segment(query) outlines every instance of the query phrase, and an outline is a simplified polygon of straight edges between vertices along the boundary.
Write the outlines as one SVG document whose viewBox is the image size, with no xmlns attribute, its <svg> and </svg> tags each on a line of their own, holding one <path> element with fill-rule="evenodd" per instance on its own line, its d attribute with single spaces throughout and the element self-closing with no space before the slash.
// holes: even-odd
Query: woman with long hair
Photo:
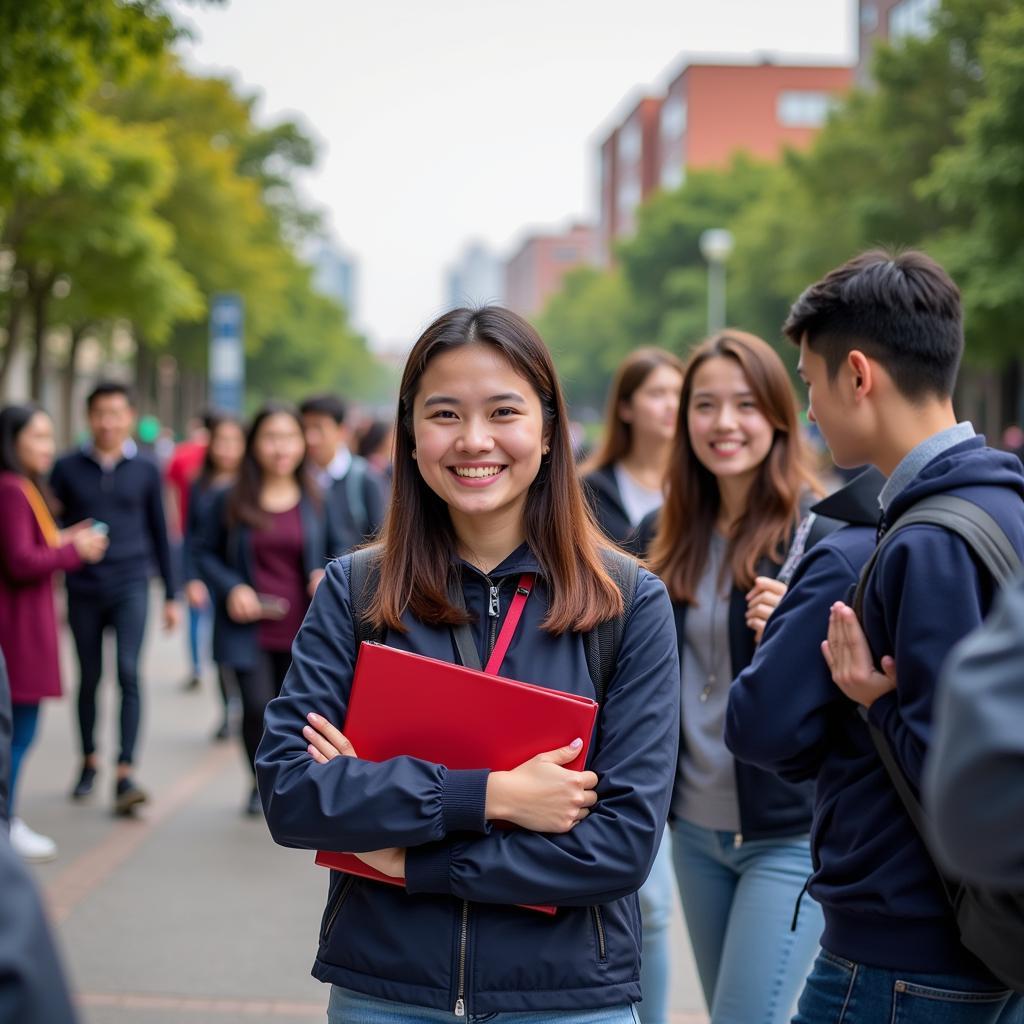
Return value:
<svg viewBox="0 0 1024 1024">
<path fill-rule="evenodd" d="M 264 707 L 279 692 L 290 662 L 290 649 L 322 572 L 325 559 L 325 536 L 321 497 L 306 468 L 303 426 L 296 410 L 287 404 L 270 402 L 255 414 L 246 436 L 245 447 L 235 484 L 215 494 L 195 551 L 198 571 L 215 604 L 214 657 L 218 664 L 230 666 L 237 681 L 243 708 L 242 735 L 247 762 L 254 773 L 254 779 L 245 812 L 256 816 L 261 811 L 255 781 L 254 757 L 263 729 Z"/>
<path fill-rule="evenodd" d="M 101 561 L 107 547 L 107 536 L 88 521 L 62 531 L 56 526 L 54 500 L 45 481 L 56 457 L 53 424 L 46 412 L 32 404 L 9 406 L 0 411 L 0 644 L 9 672 L 13 717 L 13 731 L 10 788 L 11 844 L 24 859 L 36 861 L 52 860 L 58 853 L 55 841 L 32 830 L 16 813 L 16 786 L 22 762 L 36 735 L 41 701 L 62 695 L 53 578 L 58 571 L 72 572 L 86 563 Z"/>
<path fill-rule="evenodd" d="M 608 538 L 629 551 L 639 552 L 638 528 L 643 519 L 662 505 L 676 426 L 683 375 L 682 360 L 664 349 L 645 347 L 632 351 L 620 364 L 611 385 L 607 403 L 605 431 L 598 450 L 583 468 L 585 490 L 596 520 Z M 670 927 L 676 891 L 669 843 L 666 836 L 650 874 L 639 894 L 643 926 L 642 986 L 645 998 L 639 1010 L 643 1024 L 668 1024 L 671 968 Z"/>
<path fill-rule="evenodd" d="M 646 347 L 631 352 L 618 367 L 609 392 L 604 433 L 598 450 L 583 467 L 585 488 L 597 521 L 608 537 L 628 550 L 637 551 L 637 528 L 642 520 L 662 504 L 676 426 L 683 373 L 682 362 L 673 354 L 662 349 Z"/>
<path fill-rule="evenodd" d="M 724 723 L 730 682 L 750 661 L 767 618 L 785 588 L 775 580 L 806 506 L 819 490 L 800 435 L 796 400 L 782 360 L 766 342 L 746 332 L 726 329 L 698 346 L 687 361 L 665 504 L 641 531 L 647 535 L 655 528 L 649 562 L 666 584 L 674 606 L 682 680 L 682 737 L 671 811 L 673 857 L 688 930 L 712 1024 L 784 1024 L 814 958 L 821 926 L 820 909 L 808 898 L 791 930 L 794 909 L 810 872 L 809 831 L 812 811 L 810 789 L 734 760 L 724 743 Z"/>
<path fill-rule="evenodd" d="M 217 494 L 235 483 L 245 449 L 245 432 L 240 420 L 230 413 L 214 412 L 205 417 L 207 441 L 199 473 L 189 489 L 182 550 L 186 598 L 191 608 L 203 619 L 209 619 L 210 594 L 200 575 L 195 554 L 199 537 L 210 514 Z M 217 663 L 218 680 L 222 706 L 222 719 L 214 735 L 217 740 L 227 739 L 230 729 L 230 708 L 235 684 L 230 678 L 230 667 Z"/>
<path fill-rule="evenodd" d="M 398 405 L 393 497 L 374 559 L 374 587 L 365 607 L 370 626 L 391 646 L 452 663 L 460 641 L 484 663 L 525 576 L 532 583 L 499 674 L 589 698 L 597 692 L 586 662 L 587 639 L 602 623 L 623 620 L 621 645 L 601 706 L 586 771 L 568 770 L 583 741 L 567 735 L 564 748 L 543 752 L 511 771 L 455 770 L 410 756 L 365 762 L 335 726 L 344 726 L 357 650 L 350 589 L 351 554 L 331 563 L 293 649 L 293 665 L 280 697 L 269 705 L 257 767 L 268 824 L 276 840 L 286 846 L 351 850 L 367 864 L 404 883 L 401 888 L 334 872 L 313 975 L 332 984 L 328 1020 L 334 1024 L 438 1021 L 508 1012 L 517 1021 L 632 1024 L 639 988 L 640 926 L 636 893 L 653 863 L 667 810 L 678 731 L 678 669 L 668 598 L 656 577 L 611 551 L 590 518 L 573 463 L 566 407 L 549 352 L 529 323 L 501 307 L 453 310 L 436 320 L 416 342 L 405 366 Z M 609 565 L 616 556 L 638 580 L 629 612 Z M 523 907 L 557 904 L 554 916 Z"/>
</svg>

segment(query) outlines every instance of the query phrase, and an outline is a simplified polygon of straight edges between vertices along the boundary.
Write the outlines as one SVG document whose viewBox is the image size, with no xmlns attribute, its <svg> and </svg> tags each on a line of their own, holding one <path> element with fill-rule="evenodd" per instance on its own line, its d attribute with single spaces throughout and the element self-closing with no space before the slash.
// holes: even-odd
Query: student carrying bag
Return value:
<svg viewBox="0 0 1024 1024">
<path fill-rule="evenodd" d="M 936 865 L 945 894 L 954 912 L 962 944 L 1000 980 L 1018 993 L 1024 992 L 1024 891 L 1006 891 L 947 879 Z M 1021 567 L 1021 561 L 1002 528 L 988 513 L 972 502 L 950 495 L 932 495 L 921 500 L 900 516 L 884 535 L 860 575 L 853 601 L 853 609 L 861 623 L 866 585 L 882 550 L 900 528 L 914 524 L 937 525 L 960 536 L 999 585 L 1006 585 Z M 897 761 L 884 733 L 867 719 L 866 708 L 858 709 L 869 728 L 876 749 L 921 839 L 928 849 L 926 816 L 917 797 Z"/>
</svg>

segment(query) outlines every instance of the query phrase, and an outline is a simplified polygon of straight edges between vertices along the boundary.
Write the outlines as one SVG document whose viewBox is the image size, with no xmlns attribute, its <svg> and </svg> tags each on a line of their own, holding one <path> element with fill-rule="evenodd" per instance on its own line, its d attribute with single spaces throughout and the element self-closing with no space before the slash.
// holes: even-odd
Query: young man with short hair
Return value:
<svg viewBox="0 0 1024 1024">
<path fill-rule="evenodd" d="M 164 513 L 160 474 L 157 464 L 139 456 L 131 437 L 136 414 L 129 390 L 118 382 L 100 382 L 87 397 L 87 415 L 91 439 L 83 448 L 64 455 L 54 466 L 51 483 L 67 524 L 91 519 L 106 524 L 110 543 L 105 558 L 67 577 L 68 617 L 80 665 L 78 712 L 83 761 L 80 775 L 71 794 L 74 800 L 91 794 L 99 765 L 95 745 L 96 694 L 102 672 L 102 637 L 107 627 L 115 630 L 117 645 L 117 674 L 121 691 L 120 742 L 115 788 L 115 812 L 127 815 L 148 797 L 132 778 L 141 707 L 138 664 L 146 624 L 150 567 L 155 561 L 165 585 L 164 628 L 170 630 L 178 624 L 180 613 L 176 598 Z"/>
<path fill-rule="evenodd" d="M 317 480 L 324 494 L 327 529 L 327 550 L 330 557 L 340 556 L 374 535 L 383 522 L 387 493 L 387 483 L 367 461 L 350 450 L 350 431 L 345 422 L 346 409 L 343 401 L 336 395 L 325 393 L 307 398 L 300 406 L 307 447 L 307 454 Z"/>
<path fill-rule="evenodd" d="M 894 1018 L 909 1024 L 937 1020 L 990 1024 L 1015 1018 L 1021 1002 L 960 944 L 957 926 L 936 870 L 880 759 L 858 705 L 884 734 L 911 786 L 920 789 L 922 762 L 931 742 L 933 703 L 940 667 L 954 643 L 982 621 L 996 588 L 959 535 L 935 525 L 902 527 L 885 548 L 867 584 L 861 621 L 875 659 L 894 658 L 898 671 L 871 671 L 869 681 L 844 688 L 846 699 L 814 703 L 800 678 L 792 679 L 791 705 L 784 713 L 800 723 L 789 756 L 797 760 L 801 741 L 818 747 L 802 753 L 819 760 L 817 812 L 814 825 L 815 871 L 809 887 L 826 916 L 821 952 L 799 1002 L 798 1024 L 869 1024 Z M 800 375 L 808 386 L 809 410 L 840 466 L 875 465 L 887 479 L 879 495 L 881 535 L 908 509 L 929 494 L 955 495 L 979 505 L 995 519 L 1019 553 L 1024 553 L 1024 476 L 1014 457 L 989 449 L 968 423 L 957 423 L 951 398 L 963 348 L 961 305 L 957 287 L 939 265 L 922 253 L 873 251 L 858 256 L 806 290 L 792 307 L 783 332 L 800 347 Z M 819 639 L 825 640 L 827 621 L 817 623 Z"/>
</svg>

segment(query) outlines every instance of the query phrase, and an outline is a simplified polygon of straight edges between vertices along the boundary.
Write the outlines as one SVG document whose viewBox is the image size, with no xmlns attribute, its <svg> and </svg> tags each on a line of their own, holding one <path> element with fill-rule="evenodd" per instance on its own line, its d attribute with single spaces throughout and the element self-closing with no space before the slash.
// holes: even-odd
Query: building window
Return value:
<svg viewBox="0 0 1024 1024">
<path fill-rule="evenodd" d="M 683 184 L 685 180 L 685 172 L 680 159 L 676 158 L 668 158 L 663 162 L 660 177 L 660 183 L 663 189 L 670 192 Z"/>
<path fill-rule="evenodd" d="M 573 246 L 558 246 L 553 251 L 553 260 L 560 263 L 572 263 L 579 261 L 579 251 L 577 247 Z"/>
<path fill-rule="evenodd" d="M 939 0 L 904 0 L 893 7 L 889 15 L 889 36 L 891 40 L 899 40 L 908 37 L 926 37 L 931 34 L 931 18 L 933 13 L 939 6 Z"/>
<path fill-rule="evenodd" d="M 631 214 L 640 203 L 642 198 L 640 182 L 634 178 L 629 178 L 620 183 L 617 199 L 617 206 L 621 216 Z"/>
<path fill-rule="evenodd" d="M 633 163 L 639 159 L 641 151 L 642 142 L 640 126 L 635 120 L 631 120 L 620 131 L 618 142 L 618 158 L 624 164 Z"/>
<path fill-rule="evenodd" d="M 780 124 L 789 127 L 821 127 L 825 122 L 829 113 L 836 101 L 829 93 L 818 91 L 791 90 L 780 92 L 777 103 L 777 118 Z"/>
<path fill-rule="evenodd" d="M 860 23 L 862 31 L 867 34 L 872 34 L 877 30 L 879 23 L 879 13 L 877 4 L 873 3 L 863 3 L 860 12 Z"/>
<path fill-rule="evenodd" d="M 678 139 L 685 133 L 687 122 L 687 103 L 676 93 L 669 96 L 663 105 L 660 117 L 661 136 L 663 140 L 670 141 Z"/>
</svg>

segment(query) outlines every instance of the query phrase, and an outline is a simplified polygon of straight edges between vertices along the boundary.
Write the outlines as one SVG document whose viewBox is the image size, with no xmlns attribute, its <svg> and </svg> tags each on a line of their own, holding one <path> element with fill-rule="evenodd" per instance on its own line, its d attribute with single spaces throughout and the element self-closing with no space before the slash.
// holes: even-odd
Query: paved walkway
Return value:
<svg viewBox="0 0 1024 1024">
<path fill-rule="evenodd" d="M 241 812 L 248 785 L 239 742 L 212 743 L 218 699 L 211 679 L 198 694 L 183 692 L 183 636 L 165 637 L 154 627 L 146 645 L 144 738 L 139 779 L 154 799 L 136 820 L 118 820 L 111 816 L 113 768 L 104 766 L 91 804 L 73 805 L 65 797 L 77 768 L 73 707 L 69 699 L 45 704 L 40 738 L 26 765 L 19 799 L 21 812 L 34 828 L 57 839 L 60 858 L 36 869 L 59 933 L 59 939 L 85 1024 L 245 1024 L 263 1019 L 281 1024 L 324 1024 L 327 989 L 309 976 L 326 887 L 326 873 L 312 865 L 312 854 L 275 847 L 261 819 L 246 819 Z M 706 1019 L 677 907 L 674 930 L 679 966 L 673 981 L 673 1024 L 702 1024 Z M 101 690 L 102 751 L 116 750 L 110 730 L 116 713 L 116 686 L 107 680 Z M 73 662 L 65 648 L 65 682 L 75 681 Z"/>
</svg>

